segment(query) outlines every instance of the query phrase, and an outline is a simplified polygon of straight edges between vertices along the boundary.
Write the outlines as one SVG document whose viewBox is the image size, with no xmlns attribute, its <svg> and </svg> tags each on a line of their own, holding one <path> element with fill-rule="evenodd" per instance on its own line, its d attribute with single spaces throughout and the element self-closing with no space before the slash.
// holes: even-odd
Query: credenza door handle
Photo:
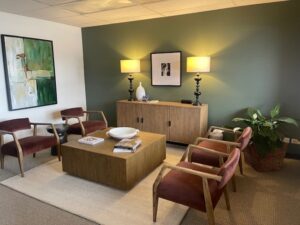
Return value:
<svg viewBox="0 0 300 225">
<path fill-rule="evenodd" d="M 139 117 L 137 117 L 137 123 L 139 123 L 140 119 L 139 121 Z"/>
<path fill-rule="evenodd" d="M 141 121 L 142 124 L 144 120 L 142 116 Z"/>
<path fill-rule="evenodd" d="M 168 121 L 168 124 L 170 128 L 171 126 L 171 121 Z"/>
</svg>

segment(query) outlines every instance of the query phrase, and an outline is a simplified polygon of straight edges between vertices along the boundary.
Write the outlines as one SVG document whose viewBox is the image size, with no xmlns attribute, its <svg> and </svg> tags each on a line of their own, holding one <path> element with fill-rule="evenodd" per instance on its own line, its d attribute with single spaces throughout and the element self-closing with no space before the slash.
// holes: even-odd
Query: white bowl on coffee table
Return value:
<svg viewBox="0 0 300 225">
<path fill-rule="evenodd" d="M 108 131 L 107 134 L 112 137 L 118 139 L 131 138 L 137 135 L 139 131 L 139 130 L 134 128 L 128 127 L 116 127 L 118 128 L 113 128 Z"/>
</svg>

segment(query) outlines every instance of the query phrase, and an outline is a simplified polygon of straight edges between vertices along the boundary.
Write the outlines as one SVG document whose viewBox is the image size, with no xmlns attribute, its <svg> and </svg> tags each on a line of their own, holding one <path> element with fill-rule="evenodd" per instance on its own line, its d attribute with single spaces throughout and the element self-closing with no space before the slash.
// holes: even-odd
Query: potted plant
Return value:
<svg viewBox="0 0 300 225">
<path fill-rule="evenodd" d="M 247 126 L 251 127 L 253 131 L 252 141 L 248 148 L 245 152 L 245 161 L 259 171 L 266 171 L 277 170 L 281 168 L 283 163 L 287 147 L 287 143 L 283 142 L 284 135 L 278 131 L 279 127 L 283 124 L 290 124 L 298 126 L 297 122 L 293 119 L 289 117 L 279 117 L 280 111 L 280 106 L 276 105 L 270 112 L 270 116 L 264 116 L 259 109 L 252 108 L 248 108 L 247 113 L 247 118 L 234 118 L 233 121 L 236 122 L 240 122 Z"/>
</svg>

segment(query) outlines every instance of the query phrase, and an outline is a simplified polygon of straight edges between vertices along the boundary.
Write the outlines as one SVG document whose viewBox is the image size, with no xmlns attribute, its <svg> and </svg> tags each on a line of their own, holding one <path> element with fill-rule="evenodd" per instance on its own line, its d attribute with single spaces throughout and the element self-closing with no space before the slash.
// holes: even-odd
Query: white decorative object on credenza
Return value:
<svg viewBox="0 0 300 225">
<path fill-rule="evenodd" d="M 138 88 L 136 90 L 136 97 L 138 101 L 142 101 L 144 96 L 146 95 L 144 87 L 143 87 L 141 82 L 140 81 Z"/>
</svg>

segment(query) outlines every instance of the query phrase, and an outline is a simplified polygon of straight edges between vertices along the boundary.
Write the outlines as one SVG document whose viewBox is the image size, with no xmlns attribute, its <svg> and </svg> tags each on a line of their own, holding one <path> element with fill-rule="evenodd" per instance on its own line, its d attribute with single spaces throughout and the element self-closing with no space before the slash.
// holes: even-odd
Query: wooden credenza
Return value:
<svg viewBox="0 0 300 225">
<path fill-rule="evenodd" d="M 152 103 L 133 101 L 121 100 L 117 102 L 117 125 L 120 127 L 133 127 L 143 131 L 153 132 L 154 133 L 165 134 L 168 141 L 188 144 L 193 143 L 198 136 L 204 136 L 207 131 L 208 109 L 208 104 L 203 104 L 200 106 L 195 106 L 188 104 L 183 104 L 175 102 L 164 102 Z"/>
</svg>

